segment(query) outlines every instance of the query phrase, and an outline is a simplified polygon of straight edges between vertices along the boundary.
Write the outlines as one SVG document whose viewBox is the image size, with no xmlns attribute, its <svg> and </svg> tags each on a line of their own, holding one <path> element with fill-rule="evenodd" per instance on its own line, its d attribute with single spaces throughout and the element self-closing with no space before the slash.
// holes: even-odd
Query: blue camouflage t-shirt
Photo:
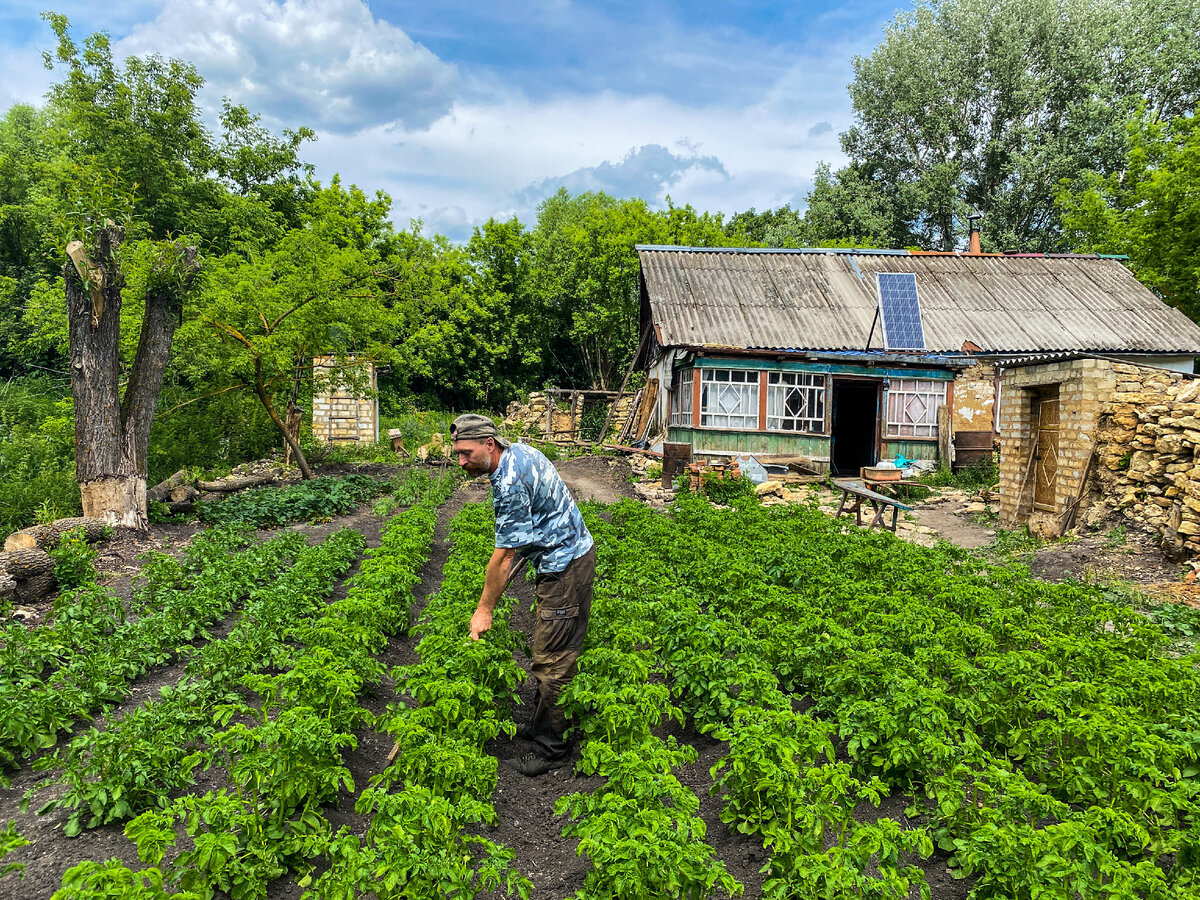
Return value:
<svg viewBox="0 0 1200 900">
<path fill-rule="evenodd" d="M 503 451 L 495 471 L 490 475 L 495 515 L 495 546 L 500 549 L 515 549 L 519 555 L 526 558 L 539 574 L 562 572 L 570 562 L 586 553 L 593 545 L 593 540 L 564 482 L 548 459 L 538 450 L 526 444 L 515 443 Z"/>
</svg>

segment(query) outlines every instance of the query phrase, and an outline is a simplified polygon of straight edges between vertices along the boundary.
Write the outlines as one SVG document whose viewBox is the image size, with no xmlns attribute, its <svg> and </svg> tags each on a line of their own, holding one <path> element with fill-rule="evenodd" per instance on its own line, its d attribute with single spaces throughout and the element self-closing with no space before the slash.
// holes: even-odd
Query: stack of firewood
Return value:
<svg viewBox="0 0 1200 900">
<path fill-rule="evenodd" d="M 101 520 L 82 517 L 59 519 L 49 524 L 34 526 L 14 533 L 7 538 L 4 545 L 4 552 L 0 553 L 0 598 L 6 598 L 16 602 L 29 602 L 43 598 L 55 590 L 54 562 L 47 550 L 56 546 L 64 532 L 80 528 L 89 542 L 101 541 L 110 531 Z"/>
</svg>

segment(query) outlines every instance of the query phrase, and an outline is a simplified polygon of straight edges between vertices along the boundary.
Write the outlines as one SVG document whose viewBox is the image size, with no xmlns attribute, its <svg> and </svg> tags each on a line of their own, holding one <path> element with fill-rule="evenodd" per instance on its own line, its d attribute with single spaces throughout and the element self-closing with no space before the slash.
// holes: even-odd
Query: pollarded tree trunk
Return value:
<svg viewBox="0 0 1200 900">
<path fill-rule="evenodd" d="M 76 470 L 85 516 L 116 525 L 143 529 L 148 526 L 146 507 L 146 464 L 150 428 L 169 355 L 171 340 L 181 318 L 183 299 L 198 270 L 195 248 L 166 245 L 149 277 L 140 341 L 122 398 L 120 390 L 120 316 L 124 278 L 116 255 L 124 232 L 111 224 L 99 231 L 95 246 L 89 249 L 76 241 L 66 248 L 71 260 L 63 266 L 68 314 L 72 389 L 75 405 Z"/>
</svg>

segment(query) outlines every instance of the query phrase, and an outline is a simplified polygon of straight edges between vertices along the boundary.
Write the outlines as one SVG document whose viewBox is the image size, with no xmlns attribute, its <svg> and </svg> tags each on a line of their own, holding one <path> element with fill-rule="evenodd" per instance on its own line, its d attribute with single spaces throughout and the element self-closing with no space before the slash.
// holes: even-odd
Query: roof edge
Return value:
<svg viewBox="0 0 1200 900">
<path fill-rule="evenodd" d="M 913 255 L 907 250 L 897 250 L 862 248 L 758 248 L 736 247 L 702 247 L 667 245 L 640 245 L 635 245 L 635 251 L 674 252 L 718 253 L 762 254 L 798 254 L 855 255 L 906 256 Z"/>
</svg>

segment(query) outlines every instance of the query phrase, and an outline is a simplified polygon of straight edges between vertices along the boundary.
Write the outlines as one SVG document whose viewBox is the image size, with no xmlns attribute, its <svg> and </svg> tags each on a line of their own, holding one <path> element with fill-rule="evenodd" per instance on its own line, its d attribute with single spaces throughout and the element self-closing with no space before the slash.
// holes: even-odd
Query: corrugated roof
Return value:
<svg viewBox="0 0 1200 900">
<path fill-rule="evenodd" d="M 968 340 L 987 354 L 1074 351 L 1200 354 L 1200 326 L 1152 295 L 1118 260 L 1093 256 L 926 256 L 893 251 L 786 251 L 638 246 L 638 252 L 653 319 L 664 347 L 737 347 L 751 349 L 855 350 L 883 349 L 881 329 L 877 323 L 869 349 L 866 344 L 877 306 L 876 272 L 910 272 L 916 275 L 927 351 L 933 353 L 958 353 Z"/>
</svg>

